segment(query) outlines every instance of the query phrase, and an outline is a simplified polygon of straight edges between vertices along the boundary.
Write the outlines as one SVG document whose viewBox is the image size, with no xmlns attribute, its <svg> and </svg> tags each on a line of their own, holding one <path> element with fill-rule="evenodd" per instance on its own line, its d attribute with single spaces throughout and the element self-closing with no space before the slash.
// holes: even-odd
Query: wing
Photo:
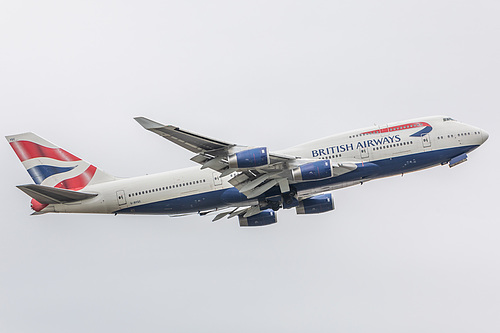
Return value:
<svg viewBox="0 0 500 333">
<path fill-rule="evenodd" d="M 155 133 L 190 151 L 197 154 L 208 152 L 216 153 L 218 151 L 222 152 L 234 146 L 233 144 L 213 139 L 190 132 L 182 130 L 177 127 L 170 125 L 164 125 L 143 117 L 136 117 L 135 120 L 146 129 Z"/>
<path fill-rule="evenodd" d="M 250 167 L 242 167 L 230 164 L 230 160 L 231 156 L 247 151 L 250 147 L 238 145 L 214 139 L 181 129 L 171 125 L 164 125 L 143 117 L 138 117 L 134 119 L 146 129 L 157 134 L 178 145 L 196 154 L 191 160 L 202 165 L 202 169 L 209 168 L 221 173 L 221 177 L 234 173 L 238 173 L 229 182 L 249 198 L 253 198 L 260 195 L 276 185 L 280 186 L 283 192 L 290 191 L 287 179 L 282 173 L 287 170 L 286 163 L 296 161 L 298 157 L 273 153 L 269 153 L 269 162 L 262 166 Z"/>
<path fill-rule="evenodd" d="M 136 117 L 135 120 L 146 129 L 157 134 L 178 145 L 196 154 L 191 160 L 202 165 L 202 169 L 209 168 L 221 173 L 221 177 L 233 174 L 229 182 L 249 199 L 258 197 L 275 186 L 279 186 L 281 193 L 287 193 L 291 191 L 290 184 L 296 182 L 310 180 L 304 179 L 301 168 L 308 163 L 329 163 L 327 169 L 331 169 L 331 176 L 336 176 L 356 169 L 355 163 L 339 164 L 328 161 L 303 159 L 299 157 L 269 152 L 266 147 L 254 147 L 242 146 L 207 137 L 191 132 L 183 130 L 175 126 L 162 124 L 143 117 Z"/>
</svg>

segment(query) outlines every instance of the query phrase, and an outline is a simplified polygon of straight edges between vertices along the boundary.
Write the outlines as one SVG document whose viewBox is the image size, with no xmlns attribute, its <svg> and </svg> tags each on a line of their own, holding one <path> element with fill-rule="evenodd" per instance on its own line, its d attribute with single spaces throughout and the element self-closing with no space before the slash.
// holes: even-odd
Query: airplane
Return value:
<svg viewBox="0 0 500 333">
<path fill-rule="evenodd" d="M 441 165 L 457 166 L 468 160 L 468 154 L 489 139 L 486 131 L 442 115 L 408 120 L 346 132 L 301 144 L 279 151 L 269 151 L 267 147 L 243 146 L 215 139 L 141 117 L 133 118 L 144 128 L 188 150 L 195 155 L 190 159 L 201 166 L 130 178 L 117 178 L 31 132 L 5 137 L 35 183 L 16 186 L 31 197 L 32 216 L 47 213 L 162 214 L 173 216 L 181 216 L 190 214 L 215 215 L 213 221 L 237 216 L 241 227 L 266 226 L 277 222 L 276 210 L 295 208 L 297 214 L 316 214 L 335 210 L 332 191 L 381 178 L 409 173 Z"/>
</svg>

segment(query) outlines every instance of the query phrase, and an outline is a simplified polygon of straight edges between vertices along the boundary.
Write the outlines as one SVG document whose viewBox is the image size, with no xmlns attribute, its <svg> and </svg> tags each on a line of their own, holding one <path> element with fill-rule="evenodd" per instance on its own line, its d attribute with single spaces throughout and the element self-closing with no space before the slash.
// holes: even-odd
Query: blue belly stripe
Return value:
<svg viewBox="0 0 500 333">
<path fill-rule="evenodd" d="M 304 182 L 292 185 L 299 191 L 355 181 L 366 181 L 378 178 L 407 173 L 446 163 L 454 157 L 463 153 L 467 153 L 475 149 L 480 146 L 470 146 L 458 147 L 436 150 L 362 163 L 357 163 L 358 169 L 340 176 L 317 181 Z M 235 187 L 231 188 L 213 191 L 155 202 L 131 207 L 116 211 L 116 213 L 123 214 L 166 214 L 170 215 L 186 213 L 195 213 L 201 211 L 213 209 L 217 207 L 223 207 L 230 206 L 238 202 L 245 202 L 245 196 L 240 193 Z M 259 198 L 268 198 L 281 194 L 279 188 L 275 186 Z"/>
</svg>

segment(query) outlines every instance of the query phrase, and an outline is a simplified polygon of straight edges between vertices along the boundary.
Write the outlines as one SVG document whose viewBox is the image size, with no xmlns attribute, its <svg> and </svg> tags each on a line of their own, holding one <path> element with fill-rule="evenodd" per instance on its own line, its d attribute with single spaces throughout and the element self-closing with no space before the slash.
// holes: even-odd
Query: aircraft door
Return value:
<svg viewBox="0 0 500 333">
<path fill-rule="evenodd" d="M 118 191 L 116 193 L 118 203 L 120 206 L 126 204 L 126 201 L 125 192 L 122 190 Z"/>
<path fill-rule="evenodd" d="M 219 173 L 215 172 L 213 174 L 213 178 L 214 184 L 215 186 L 219 186 L 222 185 L 222 180 Z"/>
<path fill-rule="evenodd" d="M 428 134 L 425 134 L 421 136 L 422 142 L 424 148 L 428 148 L 431 147 L 431 143 L 430 138 Z"/>
<path fill-rule="evenodd" d="M 361 159 L 368 159 L 369 157 L 369 155 L 368 148 L 361 148 L 360 151 L 360 155 Z"/>
</svg>

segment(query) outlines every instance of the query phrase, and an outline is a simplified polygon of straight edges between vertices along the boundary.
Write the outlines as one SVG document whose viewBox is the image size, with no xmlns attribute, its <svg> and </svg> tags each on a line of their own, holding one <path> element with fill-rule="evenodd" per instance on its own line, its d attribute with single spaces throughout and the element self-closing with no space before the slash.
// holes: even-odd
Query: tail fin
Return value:
<svg viewBox="0 0 500 333">
<path fill-rule="evenodd" d="M 36 184 L 41 185 L 77 191 L 89 185 L 115 180 L 116 178 L 106 173 L 89 163 L 38 136 L 33 133 L 29 132 L 16 135 L 8 136 L 6 138 L 31 177 Z"/>
</svg>

